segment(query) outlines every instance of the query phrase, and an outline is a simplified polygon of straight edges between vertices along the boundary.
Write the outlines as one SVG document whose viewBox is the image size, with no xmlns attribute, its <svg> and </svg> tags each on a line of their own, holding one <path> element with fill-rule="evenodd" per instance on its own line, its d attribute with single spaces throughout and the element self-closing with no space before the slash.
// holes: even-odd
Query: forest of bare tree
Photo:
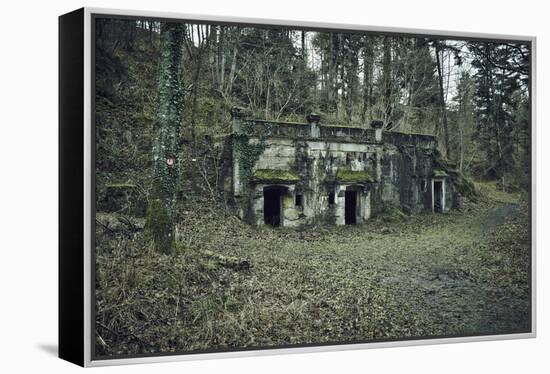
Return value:
<svg viewBox="0 0 550 374">
<path fill-rule="evenodd" d="M 387 131 L 436 135 L 442 153 L 464 173 L 483 179 L 499 179 L 504 189 L 526 189 L 528 183 L 529 143 L 529 66 L 530 52 L 529 45 L 513 42 L 441 39 L 437 38 L 281 29 L 188 23 L 182 26 L 182 93 L 184 101 L 181 126 L 183 142 L 190 143 L 191 158 L 199 157 L 204 139 L 229 132 L 229 109 L 235 106 L 246 108 L 254 118 L 281 121 L 303 121 L 306 114 L 313 112 L 320 114 L 324 123 L 366 127 L 373 120 L 382 120 Z M 154 116 L 156 93 L 156 63 L 159 52 L 160 23 L 148 21 L 99 21 L 97 25 L 97 58 L 102 69 L 112 69 L 114 74 L 98 74 L 97 101 L 112 100 L 123 94 L 136 105 L 141 104 L 140 112 L 145 120 Z M 133 71 L 123 71 L 130 62 Z"/>
</svg>

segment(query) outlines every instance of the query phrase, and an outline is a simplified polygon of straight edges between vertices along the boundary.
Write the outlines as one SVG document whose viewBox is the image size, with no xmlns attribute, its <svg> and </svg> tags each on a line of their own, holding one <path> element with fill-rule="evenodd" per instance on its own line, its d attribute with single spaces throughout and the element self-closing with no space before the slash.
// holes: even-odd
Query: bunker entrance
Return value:
<svg viewBox="0 0 550 374">
<path fill-rule="evenodd" d="M 264 220 L 265 224 L 270 225 L 276 227 L 282 225 L 282 198 L 285 192 L 285 189 L 280 187 L 266 187 L 263 192 L 264 202 Z"/>
<path fill-rule="evenodd" d="M 353 225 L 357 223 L 357 191 L 352 190 L 350 191 L 345 191 L 345 225 Z"/>
<path fill-rule="evenodd" d="M 439 213 L 443 213 L 444 202 L 443 201 L 443 182 L 441 181 L 434 181 L 434 212 Z"/>
</svg>

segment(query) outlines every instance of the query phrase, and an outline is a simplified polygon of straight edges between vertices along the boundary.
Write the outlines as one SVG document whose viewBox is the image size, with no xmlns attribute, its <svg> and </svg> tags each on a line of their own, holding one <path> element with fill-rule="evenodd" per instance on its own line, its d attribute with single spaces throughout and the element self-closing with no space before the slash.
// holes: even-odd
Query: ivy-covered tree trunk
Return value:
<svg viewBox="0 0 550 374">
<path fill-rule="evenodd" d="M 182 53 L 184 31 L 182 25 L 173 23 L 166 23 L 161 26 L 160 41 L 160 54 L 158 78 L 158 106 L 153 139 L 152 170 L 152 185 L 148 207 L 146 227 L 157 251 L 163 253 L 170 253 L 174 250 L 175 238 L 175 208 L 176 184 L 178 176 L 178 164 L 177 160 L 180 126 L 183 108 L 182 68 L 183 64 Z"/>
</svg>

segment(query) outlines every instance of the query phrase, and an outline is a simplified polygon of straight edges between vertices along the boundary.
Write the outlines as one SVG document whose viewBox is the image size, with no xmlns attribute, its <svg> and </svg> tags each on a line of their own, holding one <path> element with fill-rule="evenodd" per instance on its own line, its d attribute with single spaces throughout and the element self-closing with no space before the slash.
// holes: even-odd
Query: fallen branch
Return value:
<svg viewBox="0 0 550 374">
<path fill-rule="evenodd" d="M 204 250 L 206 251 L 201 251 L 201 253 L 208 257 L 213 259 L 217 262 L 222 266 L 233 269 L 238 270 L 247 270 L 251 267 L 250 263 L 246 260 L 231 256 L 224 256 L 213 252 L 208 250 Z"/>
<path fill-rule="evenodd" d="M 144 229 L 144 220 L 136 218 L 131 218 L 124 215 L 112 213 L 108 214 L 104 214 L 98 213 L 96 216 L 96 223 L 111 233 L 124 232 L 130 232 L 132 233 L 140 231 Z"/>
</svg>

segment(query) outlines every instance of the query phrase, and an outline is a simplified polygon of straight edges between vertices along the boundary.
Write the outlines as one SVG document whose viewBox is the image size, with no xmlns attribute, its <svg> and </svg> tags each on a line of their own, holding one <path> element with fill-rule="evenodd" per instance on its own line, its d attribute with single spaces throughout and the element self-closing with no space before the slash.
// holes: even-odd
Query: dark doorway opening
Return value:
<svg viewBox="0 0 550 374">
<path fill-rule="evenodd" d="M 281 213 L 282 197 L 284 193 L 285 189 L 276 187 L 274 188 L 265 188 L 263 192 L 264 198 L 264 223 L 275 227 L 281 225 Z"/>
<path fill-rule="evenodd" d="M 434 212 L 438 213 L 442 213 L 443 211 L 443 182 L 441 181 L 434 181 Z"/>
<path fill-rule="evenodd" d="M 357 223 L 357 191 L 345 191 L 345 225 L 353 225 Z"/>
<path fill-rule="evenodd" d="M 329 205 L 334 205 L 335 203 L 335 194 L 336 193 L 332 192 L 330 193 L 329 193 L 328 197 L 328 201 Z"/>
<path fill-rule="evenodd" d="M 299 194 L 296 194 L 295 199 L 295 206 L 300 207 L 303 205 L 303 195 Z"/>
</svg>

